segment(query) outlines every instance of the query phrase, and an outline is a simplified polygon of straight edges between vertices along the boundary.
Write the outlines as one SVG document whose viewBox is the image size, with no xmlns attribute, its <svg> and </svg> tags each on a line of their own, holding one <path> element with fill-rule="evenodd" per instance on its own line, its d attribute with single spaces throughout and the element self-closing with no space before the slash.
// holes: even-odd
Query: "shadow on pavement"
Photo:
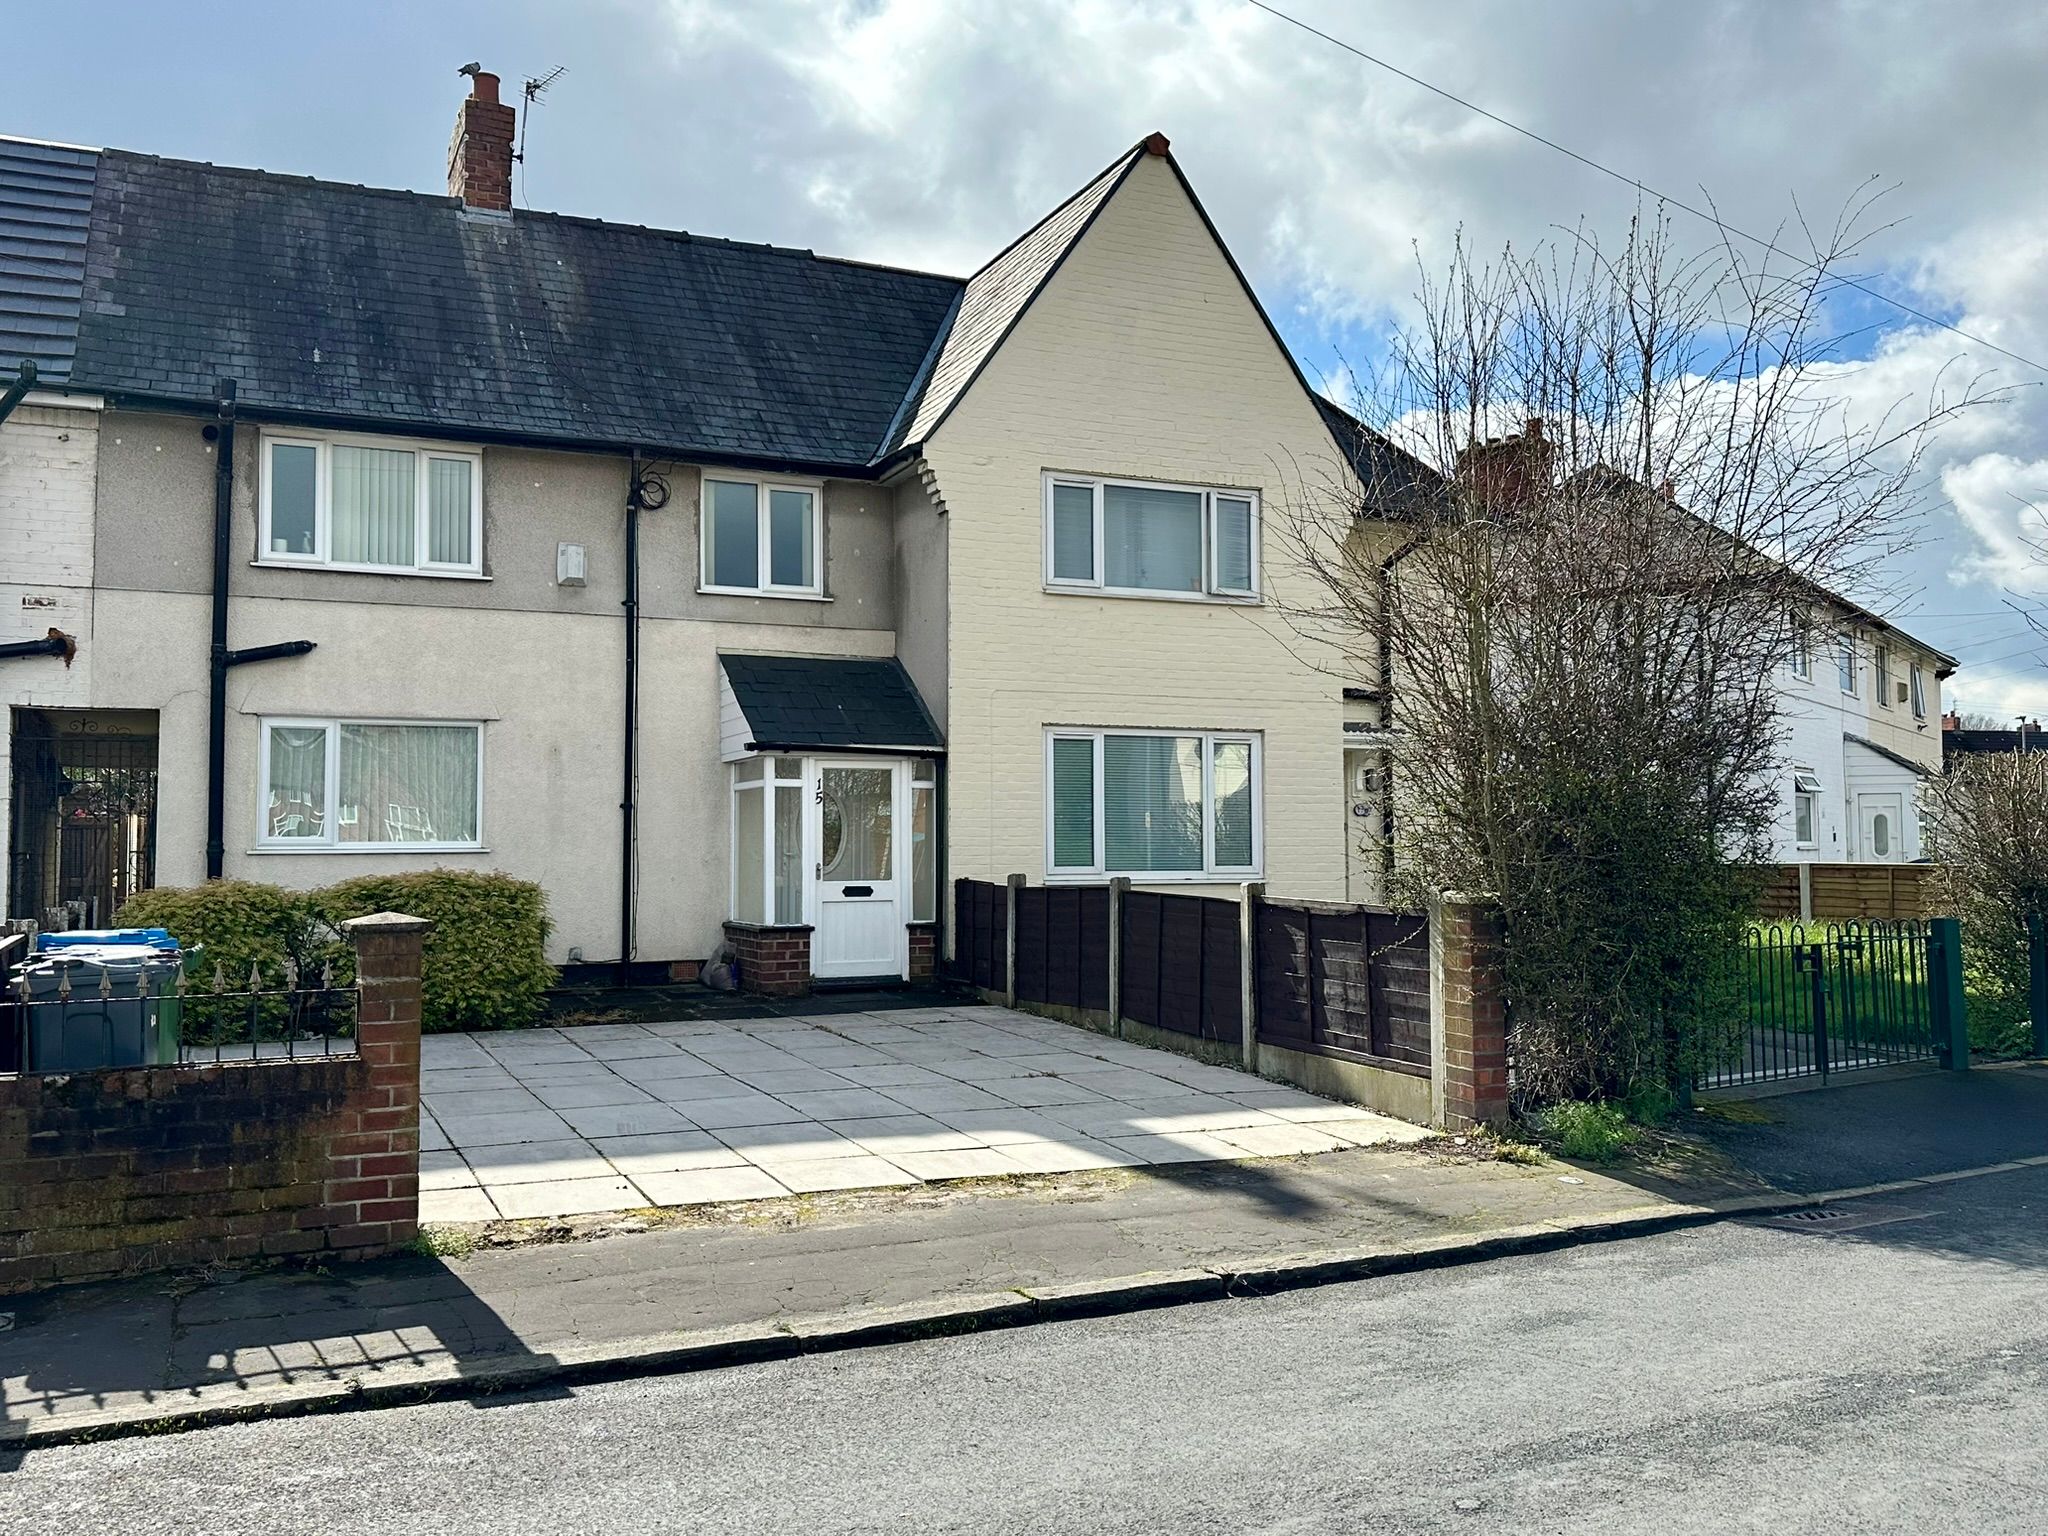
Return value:
<svg viewBox="0 0 2048 1536">
<path fill-rule="evenodd" d="M 12 1426 L 59 1419 L 82 1411 L 234 1409 L 277 1387 L 387 1375 L 399 1384 L 417 1367 L 453 1365 L 459 1377 L 472 1365 L 549 1364 L 555 1357 L 534 1351 L 439 1259 L 405 1255 L 328 1269 L 169 1275 L 0 1298 L 0 1314 L 12 1313 L 13 1324 L 0 1337 L 0 1473 L 16 1467 L 26 1453 Z"/>
</svg>

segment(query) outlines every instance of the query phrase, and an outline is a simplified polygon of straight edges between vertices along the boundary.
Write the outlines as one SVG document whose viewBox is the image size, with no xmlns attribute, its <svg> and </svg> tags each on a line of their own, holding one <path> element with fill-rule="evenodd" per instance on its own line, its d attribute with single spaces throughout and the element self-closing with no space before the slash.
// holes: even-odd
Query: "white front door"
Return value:
<svg viewBox="0 0 2048 1536">
<path fill-rule="evenodd" d="M 1898 862 L 1903 860 L 1902 797 L 1896 793 L 1862 793 L 1857 796 L 1859 837 L 1859 858 L 1869 862 Z"/>
<path fill-rule="evenodd" d="M 901 893 L 903 885 L 900 850 L 902 764 L 890 760 L 815 760 L 810 846 L 814 848 L 812 974 L 820 978 L 903 976 L 907 966 L 907 939 Z"/>
</svg>

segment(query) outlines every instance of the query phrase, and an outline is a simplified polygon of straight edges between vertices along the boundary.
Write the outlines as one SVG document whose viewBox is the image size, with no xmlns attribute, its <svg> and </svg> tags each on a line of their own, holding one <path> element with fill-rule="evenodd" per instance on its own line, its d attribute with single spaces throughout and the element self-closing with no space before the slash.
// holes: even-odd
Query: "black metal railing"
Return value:
<svg viewBox="0 0 2048 1536">
<path fill-rule="evenodd" d="M 1929 926 L 1922 920 L 1861 920 L 1836 923 L 1759 925 L 1746 936 L 1730 1023 L 1722 1038 L 1710 1046 L 1695 1083 L 1700 1088 L 1715 1088 L 1845 1072 L 1938 1057 L 1929 956 Z"/>
<path fill-rule="evenodd" d="M 15 964 L 0 1005 L 0 1071 L 45 1074 L 142 1066 L 181 1066 L 356 1054 L 357 988 L 336 981 L 331 965 L 309 979 L 289 961 L 269 973 L 255 964 L 246 979 L 231 979 L 219 965 L 195 975 L 180 967 L 167 981 L 144 987 L 105 968 L 85 966 L 46 970 Z"/>
</svg>

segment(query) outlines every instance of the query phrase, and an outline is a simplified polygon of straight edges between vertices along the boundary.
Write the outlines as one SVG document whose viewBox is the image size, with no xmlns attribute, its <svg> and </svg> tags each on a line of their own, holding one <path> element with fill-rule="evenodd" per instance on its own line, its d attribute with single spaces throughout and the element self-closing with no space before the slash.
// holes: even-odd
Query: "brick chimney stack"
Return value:
<svg viewBox="0 0 2048 1536">
<path fill-rule="evenodd" d="M 499 101 L 499 77 L 471 65 L 462 72 L 471 76 L 471 92 L 460 107 L 448 153 L 447 182 L 449 195 L 459 198 L 469 207 L 507 213 L 511 212 L 515 111 Z"/>
<path fill-rule="evenodd" d="M 1556 446 L 1546 439 L 1543 419 L 1534 417 L 1528 419 L 1523 433 L 1472 443 L 1459 452 L 1456 467 L 1457 481 L 1480 506 L 1496 514 L 1518 510 L 1532 504 L 1554 489 Z"/>
</svg>

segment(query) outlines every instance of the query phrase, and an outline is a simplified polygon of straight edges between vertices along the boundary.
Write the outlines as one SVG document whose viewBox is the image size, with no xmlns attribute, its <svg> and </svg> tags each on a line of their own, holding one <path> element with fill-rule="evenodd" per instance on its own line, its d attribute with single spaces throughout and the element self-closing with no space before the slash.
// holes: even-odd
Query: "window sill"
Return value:
<svg viewBox="0 0 2048 1536">
<path fill-rule="evenodd" d="M 750 589 L 700 585 L 696 590 L 699 595 L 731 596 L 748 598 L 827 603 L 834 601 L 831 597 L 820 593 L 781 590 L 777 589 Z"/>
<path fill-rule="evenodd" d="M 244 850 L 250 856 L 301 855 L 332 856 L 470 853 L 487 854 L 491 851 L 488 846 L 477 843 L 422 842 L 403 844 L 372 844 L 291 846 L 280 844 L 261 845 Z"/>
<path fill-rule="evenodd" d="M 1059 596 L 1201 604 L 1234 607 L 1254 607 L 1263 605 L 1262 596 L 1156 591 L 1137 589 L 1116 589 L 1047 582 L 1041 587 L 1044 592 Z"/>
<path fill-rule="evenodd" d="M 1047 885 L 1106 885 L 1111 879 L 1120 878 L 1127 879 L 1135 886 L 1179 884 L 1237 885 L 1264 881 L 1263 872 L 1258 870 L 1227 870 L 1227 871 L 1150 873 L 1058 872 L 1046 874 L 1043 883 Z"/>
<path fill-rule="evenodd" d="M 384 567 L 303 560 L 257 559 L 249 562 L 251 568 L 365 574 L 390 577 L 413 578 L 476 582 L 490 582 L 494 578 L 484 573 L 429 569 Z"/>
</svg>

